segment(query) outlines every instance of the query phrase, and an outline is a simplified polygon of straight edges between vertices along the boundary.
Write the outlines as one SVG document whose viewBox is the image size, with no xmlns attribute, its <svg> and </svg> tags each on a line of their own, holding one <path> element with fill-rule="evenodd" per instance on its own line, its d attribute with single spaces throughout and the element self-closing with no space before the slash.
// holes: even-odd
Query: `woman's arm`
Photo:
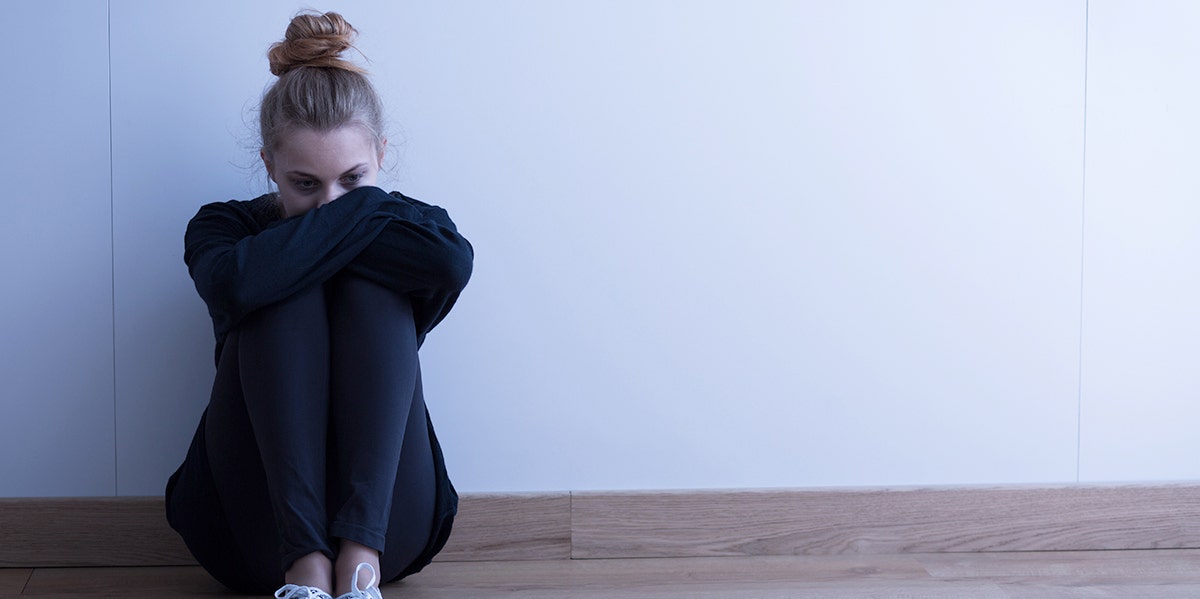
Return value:
<svg viewBox="0 0 1200 599">
<path fill-rule="evenodd" d="M 243 202 L 216 203 L 203 206 L 187 227 L 184 258 L 199 294 L 208 306 L 217 331 L 228 330 L 246 314 L 287 297 L 299 290 L 326 280 L 349 263 L 381 233 L 394 216 L 382 206 L 395 201 L 379 188 L 369 187 L 353 190 L 334 201 L 299 216 L 274 223 L 262 230 Z"/>
<path fill-rule="evenodd" d="M 347 270 L 409 297 L 413 303 L 419 333 L 425 333 L 444 318 L 469 280 L 473 265 L 473 247 L 459 232 L 444 209 L 395 193 L 396 203 L 387 204 L 385 208 L 396 215 L 357 257 L 346 266 Z"/>
</svg>

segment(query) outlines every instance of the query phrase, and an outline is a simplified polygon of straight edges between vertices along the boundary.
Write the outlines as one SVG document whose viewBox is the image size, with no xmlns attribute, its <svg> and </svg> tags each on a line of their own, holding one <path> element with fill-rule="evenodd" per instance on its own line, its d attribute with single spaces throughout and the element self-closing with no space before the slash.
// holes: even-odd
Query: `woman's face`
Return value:
<svg viewBox="0 0 1200 599">
<path fill-rule="evenodd" d="M 296 216 L 332 201 L 356 187 L 375 186 L 384 152 L 376 148 L 373 138 L 363 127 L 345 126 L 325 133 L 305 128 L 292 130 L 281 137 L 279 147 L 269 159 L 264 152 L 262 158 L 268 174 L 278 187 L 278 198 L 284 217 Z"/>
</svg>

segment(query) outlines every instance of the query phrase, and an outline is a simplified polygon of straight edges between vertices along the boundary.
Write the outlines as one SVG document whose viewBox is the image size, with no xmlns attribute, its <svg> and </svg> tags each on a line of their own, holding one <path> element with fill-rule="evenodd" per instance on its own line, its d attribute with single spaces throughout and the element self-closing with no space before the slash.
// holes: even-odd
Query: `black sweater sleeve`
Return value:
<svg viewBox="0 0 1200 599">
<path fill-rule="evenodd" d="M 267 223 L 255 213 L 250 202 L 228 202 L 205 205 L 189 223 L 185 237 L 185 259 L 197 290 L 212 315 L 219 351 L 226 334 L 250 312 L 285 298 L 306 287 L 323 282 L 353 263 L 354 271 L 396 290 L 439 301 L 434 315 L 426 317 L 426 330 L 445 316 L 462 286 L 449 290 L 439 287 L 451 281 L 464 283 L 470 269 L 467 257 L 466 275 L 447 276 L 427 270 L 429 265 L 458 263 L 447 253 L 462 253 L 460 247 L 470 248 L 448 221 L 429 217 L 433 207 L 392 196 L 375 187 L 357 188 L 330 203 L 292 218 Z"/>
<path fill-rule="evenodd" d="M 392 192 L 397 202 L 385 207 L 399 217 L 388 221 L 381 232 L 345 269 L 410 297 L 413 303 L 418 335 L 426 333 L 439 323 L 450 310 L 470 278 L 473 266 L 473 247 L 459 232 L 444 209 Z"/>
</svg>

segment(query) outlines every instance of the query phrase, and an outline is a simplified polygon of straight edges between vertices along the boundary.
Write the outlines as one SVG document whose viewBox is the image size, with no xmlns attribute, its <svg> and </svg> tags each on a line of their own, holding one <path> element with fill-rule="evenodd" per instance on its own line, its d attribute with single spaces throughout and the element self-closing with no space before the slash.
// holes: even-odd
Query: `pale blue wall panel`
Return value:
<svg viewBox="0 0 1200 599">
<path fill-rule="evenodd" d="M 106 6 L 103 2 L 56 0 L 5 4 L 0 51 L 7 57 L 0 103 L 0 180 L 4 180 L 4 217 L 0 219 L 0 270 L 4 280 L 0 314 L 0 352 L 0 496 L 42 496 L 111 495 L 115 484 L 114 459 L 111 230 Z"/>
<path fill-rule="evenodd" d="M 181 462 L 212 385 L 214 340 L 207 310 L 195 292 L 183 261 L 183 236 L 187 222 L 204 203 L 249 198 L 265 191 L 266 176 L 255 170 L 258 149 L 253 147 L 251 113 L 264 86 L 272 78 L 266 66 L 265 50 L 297 7 L 286 2 L 172 2 L 113 0 L 112 7 L 114 251 L 118 457 L 118 492 L 123 495 L 161 494 L 168 474 Z"/>
<path fill-rule="evenodd" d="M 362 32 L 360 45 L 391 111 L 396 187 L 448 209 L 477 248 L 476 275 L 454 314 L 430 337 L 423 354 L 427 395 L 457 483 L 463 491 L 1063 481 L 1075 478 L 1078 374 L 1084 22 L 1083 2 L 1022 2 L 991 6 L 938 2 L 773 3 L 556 2 L 334 3 Z M 279 3 L 113 1 L 113 54 L 117 408 L 120 494 L 156 493 L 184 450 L 210 385 L 212 333 L 181 262 L 183 226 L 200 204 L 258 193 L 245 115 L 270 79 L 263 54 L 298 6 Z M 225 13 L 219 44 L 200 20 Z"/>
<path fill-rule="evenodd" d="M 1082 480 L 1091 481 L 1200 479 L 1200 438 L 1195 429 L 1200 417 L 1200 264 L 1200 180 L 1196 175 L 1200 159 L 1200 77 L 1200 40 L 1194 32 L 1200 21 L 1200 6 L 1191 2 L 1128 2 L 1093 0 L 1090 7 L 1086 236 L 1083 318 Z"/>
<path fill-rule="evenodd" d="M 545 2 L 412 4 L 393 30 L 405 50 L 378 62 L 406 132 L 407 188 L 419 196 L 450 203 L 477 248 L 476 274 L 454 315 L 427 343 L 427 382 L 448 454 L 463 487 L 474 490 L 732 487 L 1065 481 L 1075 479 L 1078 378 L 1085 21 L 1083 2 Z"/>
</svg>

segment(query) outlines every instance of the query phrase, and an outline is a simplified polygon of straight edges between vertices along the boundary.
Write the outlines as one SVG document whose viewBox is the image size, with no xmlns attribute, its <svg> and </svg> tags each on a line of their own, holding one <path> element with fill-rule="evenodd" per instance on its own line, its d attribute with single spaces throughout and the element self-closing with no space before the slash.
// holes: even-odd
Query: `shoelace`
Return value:
<svg viewBox="0 0 1200 599">
<path fill-rule="evenodd" d="M 339 596 L 338 599 L 383 599 L 378 588 L 373 586 L 376 581 L 376 572 L 374 568 L 371 564 L 365 562 L 359 564 L 355 570 L 352 579 L 352 589 L 349 593 Z M 371 576 L 370 580 L 365 586 L 360 588 L 358 582 L 360 572 L 364 567 L 370 571 Z"/>
<path fill-rule="evenodd" d="M 329 594 L 315 587 L 306 586 L 291 584 L 287 584 L 276 591 L 274 595 L 277 599 L 332 599 Z"/>
</svg>

